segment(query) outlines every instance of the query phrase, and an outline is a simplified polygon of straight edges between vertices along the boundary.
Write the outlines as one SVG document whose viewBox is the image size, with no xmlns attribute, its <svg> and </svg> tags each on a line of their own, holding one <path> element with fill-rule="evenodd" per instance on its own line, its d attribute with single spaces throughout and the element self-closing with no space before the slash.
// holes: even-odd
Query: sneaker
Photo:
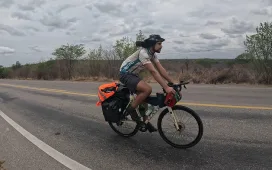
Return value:
<svg viewBox="0 0 272 170">
<path fill-rule="evenodd" d="M 148 124 L 145 124 L 141 119 L 137 113 L 135 109 L 130 106 L 128 107 L 126 112 L 130 115 L 131 115 L 132 120 L 136 122 L 138 124 L 139 128 L 140 131 L 145 132 L 148 128 Z M 152 125 L 150 126 L 149 127 L 150 130 L 148 131 L 153 132 L 154 130 L 155 129 L 151 127 L 153 127 Z"/>
<path fill-rule="evenodd" d="M 148 122 L 146 126 L 150 133 L 155 132 L 158 130 L 149 122 Z"/>
</svg>

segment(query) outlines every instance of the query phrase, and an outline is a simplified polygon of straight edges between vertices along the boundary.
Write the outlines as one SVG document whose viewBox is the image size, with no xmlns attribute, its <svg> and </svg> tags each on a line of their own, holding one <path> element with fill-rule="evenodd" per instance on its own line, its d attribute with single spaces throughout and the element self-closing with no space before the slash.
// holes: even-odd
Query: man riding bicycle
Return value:
<svg viewBox="0 0 272 170">
<path fill-rule="evenodd" d="M 168 74 L 164 68 L 160 63 L 155 52 L 160 53 L 162 46 L 162 42 L 166 40 L 159 35 L 152 34 L 148 38 L 143 41 L 136 41 L 136 45 L 140 47 L 140 48 L 126 59 L 122 64 L 120 68 L 120 82 L 127 86 L 130 91 L 137 94 L 136 99 L 131 103 L 127 109 L 127 113 L 131 114 L 132 119 L 138 123 L 143 124 L 135 109 L 152 93 L 152 89 L 150 85 L 143 81 L 139 76 L 139 74 L 142 70 L 147 69 L 158 83 L 164 88 L 167 93 L 171 92 L 175 93 L 175 91 L 171 86 L 170 88 L 164 80 L 165 78 L 170 84 L 175 82 L 170 78 Z M 149 121 L 146 126 L 149 131 L 151 132 L 158 131 Z M 155 66 L 154 68 L 153 63 Z"/>
</svg>

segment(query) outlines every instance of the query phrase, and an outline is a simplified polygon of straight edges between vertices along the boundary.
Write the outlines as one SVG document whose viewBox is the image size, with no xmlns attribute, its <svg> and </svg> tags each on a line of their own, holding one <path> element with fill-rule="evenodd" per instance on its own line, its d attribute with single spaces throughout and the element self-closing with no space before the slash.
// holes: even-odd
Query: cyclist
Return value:
<svg viewBox="0 0 272 170">
<path fill-rule="evenodd" d="M 168 93 L 172 92 L 175 93 L 175 90 L 167 85 L 163 78 L 167 80 L 169 84 L 170 83 L 174 83 L 166 71 L 160 63 L 157 57 L 156 53 L 160 53 L 162 46 L 162 42 L 166 40 L 159 35 L 153 34 L 143 41 L 137 41 L 135 46 L 141 47 L 131 55 L 121 64 L 120 71 L 120 82 L 124 84 L 128 87 L 130 91 L 137 94 L 136 98 L 130 105 L 127 110 L 128 113 L 131 114 L 132 119 L 138 123 L 143 124 L 135 109 L 141 103 L 152 93 L 152 89 L 150 85 L 149 85 L 139 77 L 139 73 L 144 69 L 148 70 L 154 78 L 165 90 Z M 158 131 L 149 121 L 146 125 L 147 129 L 151 132 Z M 155 66 L 157 69 L 156 71 Z"/>
</svg>

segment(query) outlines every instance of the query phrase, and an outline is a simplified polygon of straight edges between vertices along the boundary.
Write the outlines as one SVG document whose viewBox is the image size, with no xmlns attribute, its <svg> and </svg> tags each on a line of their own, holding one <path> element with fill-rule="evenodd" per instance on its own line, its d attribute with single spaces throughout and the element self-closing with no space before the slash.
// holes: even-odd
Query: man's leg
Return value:
<svg viewBox="0 0 272 170">
<path fill-rule="evenodd" d="M 145 99 L 151 94 L 152 90 L 151 86 L 149 85 L 138 77 L 138 76 L 131 74 L 122 74 L 120 78 L 120 81 L 127 86 L 130 90 L 131 91 L 137 94 L 135 99 L 130 105 L 127 109 L 127 111 L 131 116 L 133 120 L 141 124 L 145 122 L 140 122 L 140 118 L 137 113 L 135 109 L 141 104 L 142 104 Z M 151 125 L 150 121 L 147 125 L 147 126 L 151 132 L 156 131 L 157 129 Z M 145 121 L 145 118 L 144 119 Z"/>
<path fill-rule="evenodd" d="M 149 85 L 145 82 L 142 80 L 137 84 L 136 88 L 137 92 L 136 92 L 137 94 L 136 99 L 132 102 L 131 107 L 134 109 L 139 105 L 143 103 L 146 98 L 152 93 L 152 89 L 150 85 Z M 147 128 L 148 128 L 150 132 L 154 132 L 158 130 L 149 122 L 147 124 Z M 135 110 L 132 114 L 135 114 L 137 117 L 137 114 Z M 144 117 L 144 123 L 147 118 L 148 117 Z"/>
<path fill-rule="evenodd" d="M 152 92 L 152 88 L 147 83 L 142 80 L 137 84 L 136 88 L 137 92 L 137 94 L 136 99 L 133 101 L 131 105 L 134 109 L 144 101 Z"/>
<path fill-rule="evenodd" d="M 152 90 L 152 89 L 147 83 L 142 80 L 141 80 L 137 77 L 130 77 L 130 79 L 127 84 L 128 88 L 133 92 L 136 93 L 136 97 L 135 99 L 130 105 L 127 110 L 130 114 L 131 112 L 132 119 L 138 122 L 140 121 L 140 115 L 139 117 L 135 109 L 141 104 L 142 104 L 145 99 L 151 94 Z"/>
<path fill-rule="evenodd" d="M 120 77 L 120 81 L 128 87 L 130 91 L 137 94 L 136 99 L 131 103 L 131 107 L 134 109 L 140 104 L 151 94 L 152 90 L 151 86 L 149 85 L 136 75 L 129 73 L 122 73 Z"/>
</svg>

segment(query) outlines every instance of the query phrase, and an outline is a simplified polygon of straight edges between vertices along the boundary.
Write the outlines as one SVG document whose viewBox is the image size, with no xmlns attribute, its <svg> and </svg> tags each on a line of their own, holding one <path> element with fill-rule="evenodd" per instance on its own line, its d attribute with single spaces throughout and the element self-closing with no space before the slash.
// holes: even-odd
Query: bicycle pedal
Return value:
<svg viewBox="0 0 272 170">
<path fill-rule="evenodd" d="M 147 130 L 147 128 L 145 127 L 139 127 L 139 131 L 144 132 L 148 131 Z"/>
<path fill-rule="evenodd" d="M 141 123 L 138 129 L 140 130 L 138 131 L 145 132 L 147 131 L 147 129 L 146 125 L 142 124 Z"/>
</svg>

